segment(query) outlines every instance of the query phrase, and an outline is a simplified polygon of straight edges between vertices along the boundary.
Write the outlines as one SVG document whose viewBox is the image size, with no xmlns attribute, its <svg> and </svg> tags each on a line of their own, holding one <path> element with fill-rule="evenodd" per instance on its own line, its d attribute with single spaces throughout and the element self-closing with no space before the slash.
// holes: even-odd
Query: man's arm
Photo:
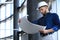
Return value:
<svg viewBox="0 0 60 40">
<path fill-rule="evenodd" d="M 53 21 L 54 25 L 52 29 L 55 31 L 58 31 L 60 28 L 60 23 L 59 16 L 57 14 L 53 14 Z"/>
<path fill-rule="evenodd" d="M 38 24 L 38 20 L 33 20 L 32 23 L 37 24 Z"/>
<path fill-rule="evenodd" d="M 53 29 L 50 29 L 46 30 L 40 30 L 38 31 L 44 34 L 47 34 L 55 31 Z"/>
<path fill-rule="evenodd" d="M 41 33 L 46 34 L 54 32 L 59 30 L 60 26 L 60 23 L 59 18 L 57 14 L 53 14 L 53 21 L 54 25 L 51 29 L 45 30 L 39 30 Z"/>
</svg>

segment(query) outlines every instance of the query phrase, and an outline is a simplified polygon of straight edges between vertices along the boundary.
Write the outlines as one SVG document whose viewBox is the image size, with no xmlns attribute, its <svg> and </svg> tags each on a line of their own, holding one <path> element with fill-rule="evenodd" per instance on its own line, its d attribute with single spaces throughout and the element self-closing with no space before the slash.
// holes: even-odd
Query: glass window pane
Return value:
<svg viewBox="0 0 60 40">
<path fill-rule="evenodd" d="M 5 19 L 5 6 L 2 6 L 1 9 L 1 20 Z"/>
<path fill-rule="evenodd" d="M 13 17 L 11 19 L 7 19 L 5 22 L 2 22 L 0 23 L 0 40 L 13 40 L 12 38 L 9 37 L 8 39 L 8 36 L 10 36 L 13 35 Z M 6 4 L 6 5 L 3 5 L 0 7 L 0 21 L 1 21 L 7 18 L 13 14 L 13 4 Z M 6 0 L 0 0 L 0 5 L 2 1 L 4 3 Z M 5 37 L 7 37 L 6 39 L 4 39 Z M 3 39 L 2 39 L 3 38 Z"/>
</svg>

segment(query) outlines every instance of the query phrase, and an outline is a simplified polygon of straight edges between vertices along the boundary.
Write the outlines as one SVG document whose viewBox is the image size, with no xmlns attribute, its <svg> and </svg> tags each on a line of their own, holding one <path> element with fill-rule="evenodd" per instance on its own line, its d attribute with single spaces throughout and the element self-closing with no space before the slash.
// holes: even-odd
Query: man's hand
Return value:
<svg viewBox="0 0 60 40">
<path fill-rule="evenodd" d="M 40 33 L 47 34 L 51 32 L 55 32 L 54 31 L 53 29 L 50 29 L 46 30 L 39 30 Z"/>
<path fill-rule="evenodd" d="M 21 19 L 18 19 L 18 23 L 22 22 L 21 21 Z"/>
<path fill-rule="evenodd" d="M 40 33 L 47 34 L 48 32 L 48 30 L 39 30 Z"/>
</svg>

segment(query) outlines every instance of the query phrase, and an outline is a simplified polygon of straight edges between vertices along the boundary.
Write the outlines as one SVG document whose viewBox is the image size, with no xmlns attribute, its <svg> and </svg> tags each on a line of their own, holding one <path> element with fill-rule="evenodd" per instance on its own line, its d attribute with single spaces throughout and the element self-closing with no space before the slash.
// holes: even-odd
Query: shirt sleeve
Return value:
<svg viewBox="0 0 60 40">
<path fill-rule="evenodd" d="M 58 15 L 56 13 L 54 14 L 53 15 L 53 21 L 54 25 L 52 29 L 55 31 L 59 31 L 57 30 L 60 29 L 60 23 Z"/>
<path fill-rule="evenodd" d="M 33 20 L 32 23 L 37 24 L 38 24 L 38 20 Z"/>
</svg>

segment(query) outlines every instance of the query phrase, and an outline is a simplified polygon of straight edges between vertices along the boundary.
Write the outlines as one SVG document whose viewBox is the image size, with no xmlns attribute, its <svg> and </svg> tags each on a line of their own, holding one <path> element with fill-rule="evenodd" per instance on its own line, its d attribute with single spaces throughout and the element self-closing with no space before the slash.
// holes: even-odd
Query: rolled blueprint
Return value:
<svg viewBox="0 0 60 40">
<path fill-rule="evenodd" d="M 39 30 L 41 30 L 45 29 L 46 26 L 42 26 L 40 25 L 34 24 L 28 21 L 27 17 L 23 17 L 22 19 L 21 17 L 21 22 L 19 24 L 20 28 L 25 32 L 29 34 L 33 34 L 39 32 Z"/>
</svg>

